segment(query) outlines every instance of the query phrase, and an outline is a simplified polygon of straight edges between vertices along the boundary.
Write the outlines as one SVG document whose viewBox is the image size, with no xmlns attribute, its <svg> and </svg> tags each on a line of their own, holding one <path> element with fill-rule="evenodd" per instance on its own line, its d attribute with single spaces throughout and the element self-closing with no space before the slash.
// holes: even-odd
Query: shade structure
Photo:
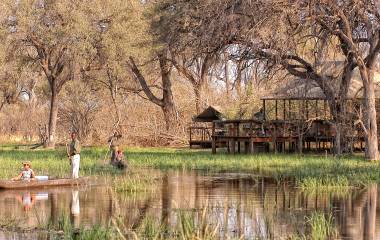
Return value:
<svg viewBox="0 0 380 240">
<path fill-rule="evenodd" d="M 193 116 L 193 121 L 196 122 L 211 122 L 217 120 L 224 120 L 223 115 L 217 106 L 208 106 L 203 112 L 198 115 L 194 117 Z"/>
</svg>

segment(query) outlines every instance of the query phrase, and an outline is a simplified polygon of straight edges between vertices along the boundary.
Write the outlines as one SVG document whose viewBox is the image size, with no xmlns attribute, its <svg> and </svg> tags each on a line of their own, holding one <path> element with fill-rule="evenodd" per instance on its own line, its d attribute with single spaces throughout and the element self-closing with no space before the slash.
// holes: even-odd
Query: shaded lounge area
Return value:
<svg viewBox="0 0 380 240">
<path fill-rule="evenodd" d="M 318 98 L 309 98 L 311 99 L 299 98 L 268 97 L 262 99 L 262 106 L 259 112 L 253 114 L 251 119 L 224 119 L 223 115 L 220 110 L 211 106 L 207 108 L 200 114 L 193 118 L 193 124 L 189 129 L 189 134 L 190 138 L 189 142 L 190 148 L 198 147 L 203 148 L 212 148 L 212 152 L 216 153 L 218 149 L 225 149 L 229 153 L 239 153 L 276 152 L 291 152 L 309 150 L 331 150 L 333 146 L 334 136 L 334 131 L 331 124 L 331 116 L 328 109 L 326 100 Z"/>
<path fill-rule="evenodd" d="M 190 148 L 196 147 L 205 148 L 211 148 L 212 144 L 212 129 L 213 121 L 221 121 L 224 119 L 222 113 L 217 109 L 219 108 L 214 106 L 210 106 L 201 113 L 193 118 L 193 124 L 189 128 L 189 142 Z"/>
<path fill-rule="evenodd" d="M 261 99 L 262 103 L 261 111 L 264 113 L 263 118 L 259 119 L 255 116 L 260 112 L 254 113 L 251 119 L 242 119 L 220 120 L 213 121 L 212 138 L 212 152 L 216 153 L 219 146 L 226 146 L 227 153 L 244 153 L 271 152 L 284 152 L 323 151 L 332 152 L 334 147 L 334 141 L 336 133 L 327 100 L 323 98 L 287 97 L 267 97 Z M 364 146 L 364 138 L 360 130 L 354 128 L 347 134 L 352 142 L 352 147 L 359 150 L 363 150 Z M 356 107 L 357 100 L 348 100 L 348 104 L 352 109 Z"/>
</svg>

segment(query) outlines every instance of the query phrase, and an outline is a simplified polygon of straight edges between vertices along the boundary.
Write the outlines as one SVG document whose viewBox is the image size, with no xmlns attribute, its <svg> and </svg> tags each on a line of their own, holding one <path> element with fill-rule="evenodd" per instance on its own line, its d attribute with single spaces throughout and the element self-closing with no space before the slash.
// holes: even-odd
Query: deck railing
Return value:
<svg viewBox="0 0 380 240">
<path fill-rule="evenodd" d="M 189 128 L 189 134 L 190 142 L 189 140 L 190 147 L 197 145 L 201 147 L 211 147 L 211 143 L 212 139 L 211 135 L 212 131 L 212 127 L 198 126 L 192 126 L 190 127 Z"/>
</svg>

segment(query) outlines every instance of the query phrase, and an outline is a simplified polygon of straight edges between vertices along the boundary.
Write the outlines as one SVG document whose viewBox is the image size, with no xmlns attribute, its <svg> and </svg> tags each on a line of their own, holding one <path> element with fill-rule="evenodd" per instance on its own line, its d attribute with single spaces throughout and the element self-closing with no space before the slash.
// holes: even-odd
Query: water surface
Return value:
<svg viewBox="0 0 380 240">
<path fill-rule="evenodd" d="M 291 183 L 284 183 L 278 184 L 270 179 L 262 178 L 247 174 L 230 173 L 208 174 L 200 172 L 177 171 L 161 172 L 162 181 L 155 186 L 155 192 L 143 194 L 131 195 L 121 193 L 116 194 L 105 185 L 79 188 L 54 188 L 38 190 L 24 190 L 0 191 L 0 225 L 5 226 L 0 232 L 0 239 L 28 239 L 43 238 L 39 231 L 24 233 L 21 229 L 33 229 L 56 224 L 61 221 L 63 216 L 67 216 L 71 224 L 77 228 L 99 225 L 107 226 L 112 218 L 121 216 L 124 225 L 130 229 L 138 229 L 144 224 L 144 220 L 149 218 L 169 228 L 173 228 L 177 225 L 179 213 L 188 213 L 195 218 L 198 223 L 205 221 L 213 226 L 217 226 L 217 233 L 220 238 L 225 239 L 237 238 L 243 235 L 245 239 L 285 239 L 290 236 L 311 234 L 307 222 L 310 216 L 315 211 L 322 212 L 333 217 L 333 224 L 338 232 L 338 239 L 380 239 L 380 217 L 378 213 L 378 190 L 376 184 L 364 189 L 354 189 L 344 193 L 307 193 L 293 187 Z M 9 230 L 9 226 L 16 226 L 17 230 Z M 205 210 L 206 218 L 201 216 Z"/>
</svg>

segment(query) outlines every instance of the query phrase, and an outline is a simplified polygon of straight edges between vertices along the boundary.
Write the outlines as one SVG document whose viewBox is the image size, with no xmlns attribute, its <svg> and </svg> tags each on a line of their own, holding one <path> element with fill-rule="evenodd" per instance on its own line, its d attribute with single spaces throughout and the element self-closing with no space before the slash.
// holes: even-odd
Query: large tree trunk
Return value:
<svg viewBox="0 0 380 240">
<path fill-rule="evenodd" d="M 366 133 L 366 137 L 365 140 L 366 144 L 365 157 L 369 160 L 377 160 L 379 156 L 378 145 L 377 128 L 377 124 L 375 96 L 374 75 L 373 70 L 364 67 L 359 64 L 359 68 L 363 83 L 364 91 L 364 125 Z"/>
<path fill-rule="evenodd" d="M 171 76 L 171 67 L 168 61 L 167 60 L 165 55 L 159 55 L 160 70 L 161 72 L 163 91 L 162 103 L 161 107 L 163 112 L 166 126 L 166 130 L 169 131 L 174 130 L 177 117 L 176 119 L 176 111 L 175 107 L 171 81 L 170 74 Z"/>
<path fill-rule="evenodd" d="M 345 117 L 346 110 L 345 112 L 346 104 L 345 97 L 340 97 L 340 99 L 336 99 L 333 95 L 328 97 L 328 100 L 330 109 L 333 119 L 333 124 L 335 132 L 334 141 L 334 154 L 340 156 L 343 152 L 344 147 L 342 146 L 345 141 L 346 135 L 344 130 L 343 129 L 346 123 L 346 115 Z"/>
<path fill-rule="evenodd" d="M 58 111 L 58 95 L 55 89 L 52 89 L 50 101 L 49 123 L 48 128 L 48 138 L 46 144 L 45 142 L 45 147 L 53 148 L 55 147 L 56 139 L 56 130 Z"/>
<path fill-rule="evenodd" d="M 224 77 L 225 81 L 226 97 L 228 101 L 230 98 L 230 82 L 229 71 L 229 67 L 228 60 L 226 60 L 224 68 Z"/>
<path fill-rule="evenodd" d="M 112 105 L 113 104 L 116 116 L 113 127 L 114 128 L 113 131 L 119 127 L 121 120 L 121 115 L 118 103 L 117 102 L 117 94 L 113 86 L 112 85 L 109 89 L 112 101 Z"/>
<path fill-rule="evenodd" d="M 175 122 L 176 116 L 176 112 L 174 106 L 174 105 L 169 104 L 171 105 L 166 105 L 162 107 L 163 115 L 164 115 L 165 125 L 166 131 L 170 132 L 171 131 L 175 129 L 176 120 Z"/>
<path fill-rule="evenodd" d="M 136 79 L 140 84 L 145 94 L 149 100 L 158 106 L 160 106 L 163 112 L 166 128 L 167 131 L 171 131 L 174 127 L 176 122 L 177 117 L 172 89 L 171 78 L 170 79 L 171 71 L 171 66 L 169 62 L 166 57 L 166 52 L 164 52 L 160 54 L 159 53 L 158 57 L 160 68 L 162 83 L 162 98 L 156 97 L 150 89 L 148 85 L 146 80 L 137 66 L 133 58 L 134 57 L 129 57 L 129 62 L 128 64 L 130 69 L 134 75 Z"/>
<path fill-rule="evenodd" d="M 343 70 L 343 74 L 340 80 L 338 95 L 336 97 L 335 94 L 336 90 L 330 86 L 324 81 L 318 81 L 319 85 L 325 94 L 327 98 L 329 103 L 330 111 L 333 117 L 333 125 L 335 129 L 334 148 L 334 153 L 339 156 L 344 152 L 347 152 L 348 148 L 347 133 L 348 128 L 350 128 L 352 119 L 347 119 L 347 97 L 349 88 L 352 78 L 353 65 L 353 61 L 352 57 L 348 57 L 348 64 L 346 64 Z"/>
<path fill-rule="evenodd" d="M 194 84 L 193 86 L 195 97 L 195 102 L 196 110 L 197 114 L 201 114 L 199 113 L 201 112 L 203 107 L 202 100 L 202 84 Z"/>
<path fill-rule="evenodd" d="M 347 148 L 346 146 L 347 142 L 347 135 L 345 130 L 348 126 L 347 118 L 346 113 L 346 101 L 345 99 L 341 99 L 339 100 L 335 100 L 334 99 L 333 104 L 335 104 L 333 114 L 334 121 L 336 133 L 334 143 L 335 141 L 335 154 L 339 156 L 343 154 L 343 152 L 346 152 Z"/>
</svg>

